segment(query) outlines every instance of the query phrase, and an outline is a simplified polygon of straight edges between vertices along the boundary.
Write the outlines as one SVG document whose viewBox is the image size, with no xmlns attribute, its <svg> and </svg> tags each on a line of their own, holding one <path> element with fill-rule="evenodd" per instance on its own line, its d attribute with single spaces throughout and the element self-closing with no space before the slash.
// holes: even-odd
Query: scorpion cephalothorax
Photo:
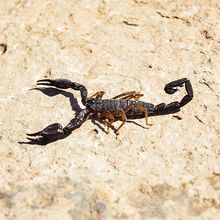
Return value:
<svg viewBox="0 0 220 220">
<path fill-rule="evenodd" d="M 128 117 L 129 118 L 145 117 L 146 123 L 148 125 L 147 119 L 149 115 L 158 115 L 174 113 L 180 111 L 181 106 L 182 107 L 192 100 L 193 96 L 193 90 L 190 82 L 187 78 L 183 78 L 166 84 L 164 89 L 166 93 L 171 94 L 175 93 L 178 90 L 177 87 L 182 87 L 185 83 L 185 88 L 187 93 L 180 102 L 176 101 L 168 104 L 163 103 L 156 105 L 138 100 L 144 95 L 136 91 L 126 92 L 116 96 L 111 99 L 102 99 L 105 91 L 100 91 L 89 97 L 87 97 L 88 93 L 86 87 L 78 83 L 65 79 L 43 79 L 37 81 L 37 85 L 49 86 L 53 86 L 57 88 L 63 89 L 67 89 L 69 88 L 80 91 L 82 104 L 87 108 L 81 109 L 75 117 L 64 128 L 61 124 L 57 123 L 52 124 L 45 128 L 41 131 L 26 135 L 36 137 L 34 138 L 27 138 L 32 141 L 35 140 L 55 140 L 60 138 L 71 133 L 75 129 L 81 126 L 85 120 L 86 120 L 90 117 L 95 116 L 99 118 L 99 119 L 103 119 L 109 131 L 109 127 L 113 127 L 112 124 L 116 119 L 121 119 L 122 121 L 121 125 L 115 130 L 116 135 L 118 135 L 120 129 L 125 123 Z"/>
</svg>

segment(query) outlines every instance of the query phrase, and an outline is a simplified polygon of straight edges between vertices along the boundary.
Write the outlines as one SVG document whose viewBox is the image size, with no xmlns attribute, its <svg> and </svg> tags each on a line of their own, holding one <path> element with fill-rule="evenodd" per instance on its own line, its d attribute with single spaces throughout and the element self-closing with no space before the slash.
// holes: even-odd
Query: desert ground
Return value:
<svg viewBox="0 0 220 220">
<path fill-rule="evenodd" d="M 124 219 L 129 220 L 220 220 L 220 79 L 220 2 L 216 0 L 98 0 L 0 0 L 0 146 L 0 219 L 23 219 L 104 220 Z M 123 126 L 117 139 L 112 128 L 107 135 L 105 125 L 96 120 L 88 120 L 79 128 L 66 138 L 44 145 L 29 142 L 26 138 L 26 133 L 36 132 L 57 121 L 65 126 L 75 116 L 76 110 L 83 107 L 79 91 L 48 88 L 36 89 L 36 80 L 64 78 L 83 84 L 87 88 L 90 95 L 98 91 L 105 91 L 104 98 L 111 98 L 121 93 L 133 90 L 144 94 L 141 100 L 155 104 L 180 101 L 186 93 L 184 87 L 172 95 L 164 93 L 164 86 L 171 81 L 186 77 L 191 81 L 195 97 L 177 113 L 152 117 L 148 117 L 153 126 L 147 126 L 144 119 L 130 120 Z M 116 128 L 122 122 L 118 121 L 113 124 Z"/>
</svg>

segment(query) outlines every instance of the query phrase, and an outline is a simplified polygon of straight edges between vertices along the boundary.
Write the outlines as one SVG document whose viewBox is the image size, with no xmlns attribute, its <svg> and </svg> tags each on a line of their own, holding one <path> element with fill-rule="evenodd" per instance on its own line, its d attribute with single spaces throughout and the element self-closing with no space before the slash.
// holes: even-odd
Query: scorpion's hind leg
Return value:
<svg viewBox="0 0 220 220">
<path fill-rule="evenodd" d="M 142 97 L 145 95 L 138 93 L 134 93 L 134 94 L 123 97 L 122 99 L 132 99 L 132 98 L 137 101 Z"/>
<path fill-rule="evenodd" d="M 136 104 L 132 104 L 128 106 L 125 110 L 120 110 L 118 113 L 122 120 L 122 124 L 117 128 L 115 132 L 117 136 L 118 134 L 119 136 L 119 129 L 121 129 L 121 128 L 125 123 L 127 121 L 126 112 L 127 112 L 133 108 L 137 108 L 137 109 L 145 114 L 145 116 L 146 124 L 150 126 L 153 124 L 149 123 L 147 119 L 148 119 L 148 110 L 140 104 L 138 103 L 134 103 Z"/>
<path fill-rule="evenodd" d="M 39 80 L 37 81 L 37 85 L 49 86 L 53 86 L 57 88 L 66 89 L 70 88 L 75 90 L 79 90 L 81 94 L 82 102 L 85 106 L 86 105 L 87 99 L 87 95 L 88 93 L 86 87 L 78 83 L 70 81 L 71 80 L 61 78 L 59 79 L 45 79 Z"/>
<path fill-rule="evenodd" d="M 131 92 L 126 92 L 118 95 L 112 98 L 113 99 L 130 99 L 134 98 L 135 100 L 139 100 L 140 98 L 141 97 L 145 95 L 139 93 L 135 91 L 129 91 Z"/>
<path fill-rule="evenodd" d="M 124 110 L 125 112 L 126 113 L 133 108 L 137 108 L 140 112 L 143 112 L 145 117 L 146 122 L 146 126 L 147 125 L 151 126 L 152 124 L 148 122 L 148 116 L 149 114 L 147 108 L 146 108 L 139 103 L 138 102 L 130 105 Z"/>
<path fill-rule="evenodd" d="M 148 120 L 148 116 L 149 114 L 147 108 L 146 108 L 140 104 L 139 103 L 135 103 L 137 104 L 134 104 L 134 108 L 135 107 L 140 111 L 144 113 L 145 117 L 146 125 L 152 126 L 152 123 L 149 123 Z"/>
<path fill-rule="evenodd" d="M 134 94 L 135 93 L 137 92 L 133 91 L 128 91 L 130 92 L 125 92 L 118 95 L 112 98 L 113 99 L 117 99 L 121 98 L 121 99 L 125 96 Z"/>
<path fill-rule="evenodd" d="M 56 140 L 60 139 L 68 135 L 74 130 L 77 128 L 79 128 L 83 123 L 89 116 L 90 115 L 90 111 L 86 109 L 83 109 L 77 114 L 75 118 L 70 121 L 68 125 L 63 128 L 63 127 L 61 124 L 57 123 L 52 124 L 48 126 L 41 131 L 35 133 L 29 134 L 27 134 L 27 139 L 31 141 L 39 141 Z M 35 138 L 30 138 L 30 137 L 34 137 Z"/>
</svg>

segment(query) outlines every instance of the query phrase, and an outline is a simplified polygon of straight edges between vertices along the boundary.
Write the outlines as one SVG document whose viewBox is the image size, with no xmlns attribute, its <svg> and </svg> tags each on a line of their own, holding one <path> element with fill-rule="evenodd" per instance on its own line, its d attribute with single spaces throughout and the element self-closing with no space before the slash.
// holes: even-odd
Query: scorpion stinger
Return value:
<svg viewBox="0 0 220 220">
<path fill-rule="evenodd" d="M 183 87 L 184 83 L 185 84 L 185 88 L 187 93 L 188 94 L 184 96 L 180 102 L 176 101 L 168 104 L 162 103 L 158 105 L 155 106 L 153 110 L 153 114 L 167 114 L 176 112 L 180 111 L 180 108 L 187 104 L 189 102 L 193 99 L 193 91 L 192 86 L 190 82 L 187 78 L 181 78 L 183 79 L 176 80 L 166 84 L 164 89 L 166 93 L 170 94 L 174 94 L 174 93 L 179 90 L 175 87 Z"/>
</svg>

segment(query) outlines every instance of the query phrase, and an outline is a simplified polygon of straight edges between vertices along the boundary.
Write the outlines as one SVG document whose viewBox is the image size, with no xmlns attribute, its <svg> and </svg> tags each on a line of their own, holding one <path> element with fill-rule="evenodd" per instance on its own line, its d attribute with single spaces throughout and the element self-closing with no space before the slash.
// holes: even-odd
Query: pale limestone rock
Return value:
<svg viewBox="0 0 220 220">
<path fill-rule="evenodd" d="M 0 55 L 0 115 L 0 219 L 75 219 L 79 220 L 96 219 L 104 220 L 119 219 L 139 220 L 186 219 L 220 219 L 220 131 L 219 127 L 220 89 L 219 65 L 220 55 L 219 0 L 208 1 L 194 0 L 189 1 L 111 0 L 21 1 L 1 1 L 0 13 L 1 31 L 0 41 L 7 45 L 7 52 Z M 183 120 L 179 120 L 171 115 L 151 117 L 152 126 L 146 130 L 143 118 L 132 123 L 125 123 L 117 140 L 112 130 L 108 135 L 89 120 L 65 139 L 43 146 L 24 144 L 26 132 L 35 132 L 54 122 L 59 122 L 65 126 L 74 116 L 77 104 L 82 107 L 79 92 L 70 90 L 60 93 L 54 92 L 51 97 L 33 89 L 37 80 L 45 77 L 50 78 L 66 78 L 83 84 L 87 87 L 90 94 L 100 90 L 105 90 L 105 97 L 111 97 L 126 91 L 136 90 L 145 94 L 143 100 L 154 103 L 169 102 L 181 99 L 184 94 L 184 89 L 171 97 L 163 92 L 164 84 L 179 78 L 186 77 L 191 80 L 195 94 L 194 99 L 177 114 Z"/>
</svg>

